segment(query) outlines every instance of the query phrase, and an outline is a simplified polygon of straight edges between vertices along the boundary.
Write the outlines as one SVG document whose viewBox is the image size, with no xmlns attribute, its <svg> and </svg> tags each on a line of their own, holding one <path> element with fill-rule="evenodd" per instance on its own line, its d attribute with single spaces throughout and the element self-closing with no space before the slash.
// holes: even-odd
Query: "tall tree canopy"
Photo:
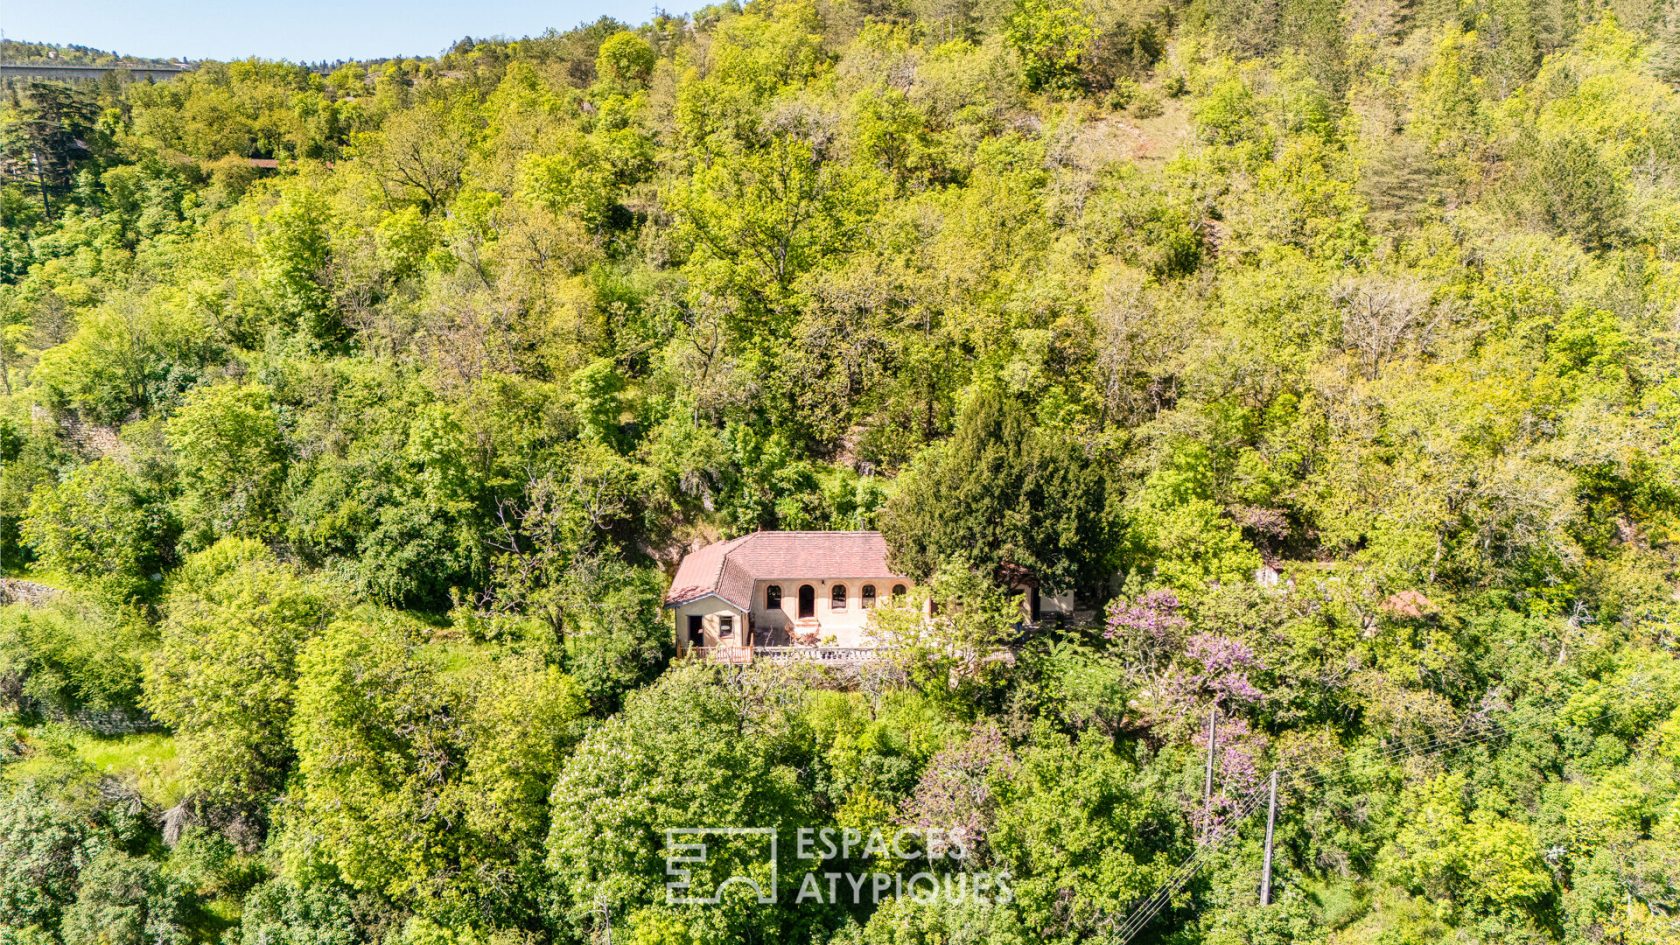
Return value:
<svg viewBox="0 0 1680 945">
<path fill-rule="evenodd" d="M 1200 866 L 1138 940 L 1193 945 L 1674 945 L 1680 884 L 1680 6 L 1670 0 L 742 0 L 630 25 L 610 18 L 522 39 L 465 37 L 438 56 L 329 63 L 200 62 L 168 80 L 0 83 L 0 945 L 548 945 L 771 942 L 898 945 L 1104 942 L 1186 860 Z M 882 654 L 841 667 L 671 664 L 677 622 L 662 600 L 684 553 L 759 529 L 882 529 L 908 587 L 854 588 Z M 732 885 L 715 908 L 666 898 L 667 828 L 780 827 L 776 903 Z M 969 860 L 905 861 L 880 847 L 801 857 L 796 831 L 964 830 Z M 1281 770 L 1271 906 L 1259 905 L 1256 801 Z M 1012 896 L 965 900 L 893 885 L 924 868 L 943 887 L 1006 872 Z M 115 54 L 5 39 L 4 61 L 115 66 Z M 1066 623 L 1022 621 L 1021 583 L 1080 594 Z M 739 870 L 769 882 L 766 857 L 749 843 L 697 868 L 702 884 Z M 834 874 L 890 877 L 857 899 Z"/>
<path fill-rule="evenodd" d="M 1118 530 L 1106 457 L 1091 454 L 1074 438 L 1036 427 L 1031 414 L 1018 402 L 991 388 L 983 388 L 962 408 L 950 439 L 926 451 L 904 475 L 881 517 L 881 528 L 891 548 L 894 566 L 925 581 L 944 561 L 959 557 L 998 576 L 1022 575 L 1055 592 L 1100 582 L 1115 570 Z"/>
</svg>

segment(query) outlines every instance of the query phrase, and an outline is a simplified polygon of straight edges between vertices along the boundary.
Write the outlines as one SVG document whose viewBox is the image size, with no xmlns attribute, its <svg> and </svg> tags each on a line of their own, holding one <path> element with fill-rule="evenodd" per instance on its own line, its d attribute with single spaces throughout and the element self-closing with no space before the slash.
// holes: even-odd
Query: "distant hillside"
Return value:
<svg viewBox="0 0 1680 945">
<path fill-rule="evenodd" d="M 0 41 L 0 63 L 17 64 L 50 63 L 69 65 L 86 65 L 107 66 L 122 65 L 147 66 L 170 65 L 173 60 L 122 55 L 114 52 L 74 44 L 64 45 L 6 39 Z"/>
</svg>

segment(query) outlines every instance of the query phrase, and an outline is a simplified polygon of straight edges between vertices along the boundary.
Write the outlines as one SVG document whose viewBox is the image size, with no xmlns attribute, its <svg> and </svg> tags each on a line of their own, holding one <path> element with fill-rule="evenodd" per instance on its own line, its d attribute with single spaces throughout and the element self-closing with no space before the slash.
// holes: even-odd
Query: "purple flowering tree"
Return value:
<svg viewBox="0 0 1680 945">
<path fill-rule="evenodd" d="M 1228 706 L 1234 703 L 1253 703 L 1261 701 L 1263 695 L 1250 681 L 1248 673 L 1260 665 L 1252 648 L 1242 641 L 1220 634 L 1203 632 L 1191 636 L 1184 651 L 1195 671 L 1194 683 L 1202 690 L 1210 695 L 1216 704 Z"/>
<path fill-rule="evenodd" d="M 1204 748 L 1203 727 L 1211 708 L 1220 713 L 1215 738 L 1216 787 L 1211 806 L 1213 827 L 1224 821 L 1260 782 L 1259 767 L 1268 743 L 1239 712 L 1264 700 L 1264 695 L 1251 676 L 1263 666 L 1252 645 L 1220 632 L 1194 631 L 1177 595 L 1169 590 L 1156 590 L 1110 603 L 1104 633 L 1127 664 L 1128 672 L 1140 683 L 1152 708 L 1157 729 L 1170 740 L 1184 739 L 1195 745 L 1198 753 Z M 1200 796 L 1185 799 L 1193 821 L 1204 820 Z"/>
<path fill-rule="evenodd" d="M 1118 598 L 1109 605 L 1104 636 L 1112 640 L 1119 637 L 1140 635 L 1152 641 L 1165 644 L 1175 641 L 1190 624 L 1179 612 L 1180 602 L 1174 591 L 1162 589 L 1145 592 L 1134 600 Z"/>
<path fill-rule="evenodd" d="M 1210 703 L 1224 707 L 1256 703 L 1264 697 L 1249 676 L 1261 663 L 1249 644 L 1224 634 L 1204 631 L 1193 633 L 1176 594 L 1169 590 L 1151 590 L 1132 599 L 1118 598 L 1109 605 L 1103 636 L 1115 643 L 1130 672 L 1162 699 L 1162 711 L 1176 717 Z"/>
<path fill-rule="evenodd" d="M 986 838 L 995 817 L 996 801 L 992 786 L 993 778 L 1012 778 L 1018 761 L 997 725 L 983 723 L 976 726 L 969 738 L 940 750 L 930 761 L 912 794 L 902 805 L 899 821 L 902 825 L 923 830 L 961 831 L 965 842 L 977 856 L 983 857 Z"/>
<path fill-rule="evenodd" d="M 1152 590 L 1131 599 L 1120 597 L 1111 602 L 1107 611 L 1104 634 L 1127 665 L 1128 672 L 1147 687 L 1156 684 L 1183 644 L 1183 637 L 1190 623 L 1180 612 L 1181 604 L 1176 594 L 1169 590 Z"/>
</svg>

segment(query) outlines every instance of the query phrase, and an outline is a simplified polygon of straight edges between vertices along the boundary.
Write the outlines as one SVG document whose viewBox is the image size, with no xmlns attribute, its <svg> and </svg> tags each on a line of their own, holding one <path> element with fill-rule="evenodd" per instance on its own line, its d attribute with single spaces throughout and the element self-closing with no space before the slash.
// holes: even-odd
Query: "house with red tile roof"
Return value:
<svg viewBox="0 0 1680 945">
<path fill-rule="evenodd" d="M 913 582 L 889 567 L 886 542 L 876 531 L 761 531 L 699 549 L 683 558 L 664 603 L 675 612 L 678 652 L 697 647 L 779 647 L 805 644 L 847 648 L 867 648 L 868 612 L 891 597 L 906 595 Z"/>
<path fill-rule="evenodd" d="M 664 602 L 674 612 L 677 649 L 680 655 L 701 648 L 749 654 L 763 648 L 819 646 L 828 650 L 869 649 L 877 643 L 869 635 L 869 613 L 879 605 L 908 593 L 914 582 L 889 566 L 887 543 L 878 531 L 762 531 L 697 549 L 682 560 Z M 1072 611 L 1072 597 L 1041 600 L 1036 589 L 1023 585 L 1023 618 L 1037 620 L 1041 604 L 1050 609 Z"/>
</svg>

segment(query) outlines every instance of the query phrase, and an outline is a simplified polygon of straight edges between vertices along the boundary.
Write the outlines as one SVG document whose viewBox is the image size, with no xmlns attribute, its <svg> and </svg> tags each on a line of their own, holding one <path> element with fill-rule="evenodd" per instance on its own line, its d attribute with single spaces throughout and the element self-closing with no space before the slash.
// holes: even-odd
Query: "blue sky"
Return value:
<svg viewBox="0 0 1680 945">
<path fill-rule="evenodd" d="M 232 59 L 256 56 L 307 61 L 437 54 L 461 36 L 534 35 L 551 26 L 562 30 L 607 14 L 635 24 L 652 18 L 655 0 L 325 0 L 223 0 L 0 0 L 0 30 L 9 39 L 78 44 L 140 56 Z M 667 1 L 663 8 L 674 13 L 686 12 L 702 4 Z"/>
</svg>

